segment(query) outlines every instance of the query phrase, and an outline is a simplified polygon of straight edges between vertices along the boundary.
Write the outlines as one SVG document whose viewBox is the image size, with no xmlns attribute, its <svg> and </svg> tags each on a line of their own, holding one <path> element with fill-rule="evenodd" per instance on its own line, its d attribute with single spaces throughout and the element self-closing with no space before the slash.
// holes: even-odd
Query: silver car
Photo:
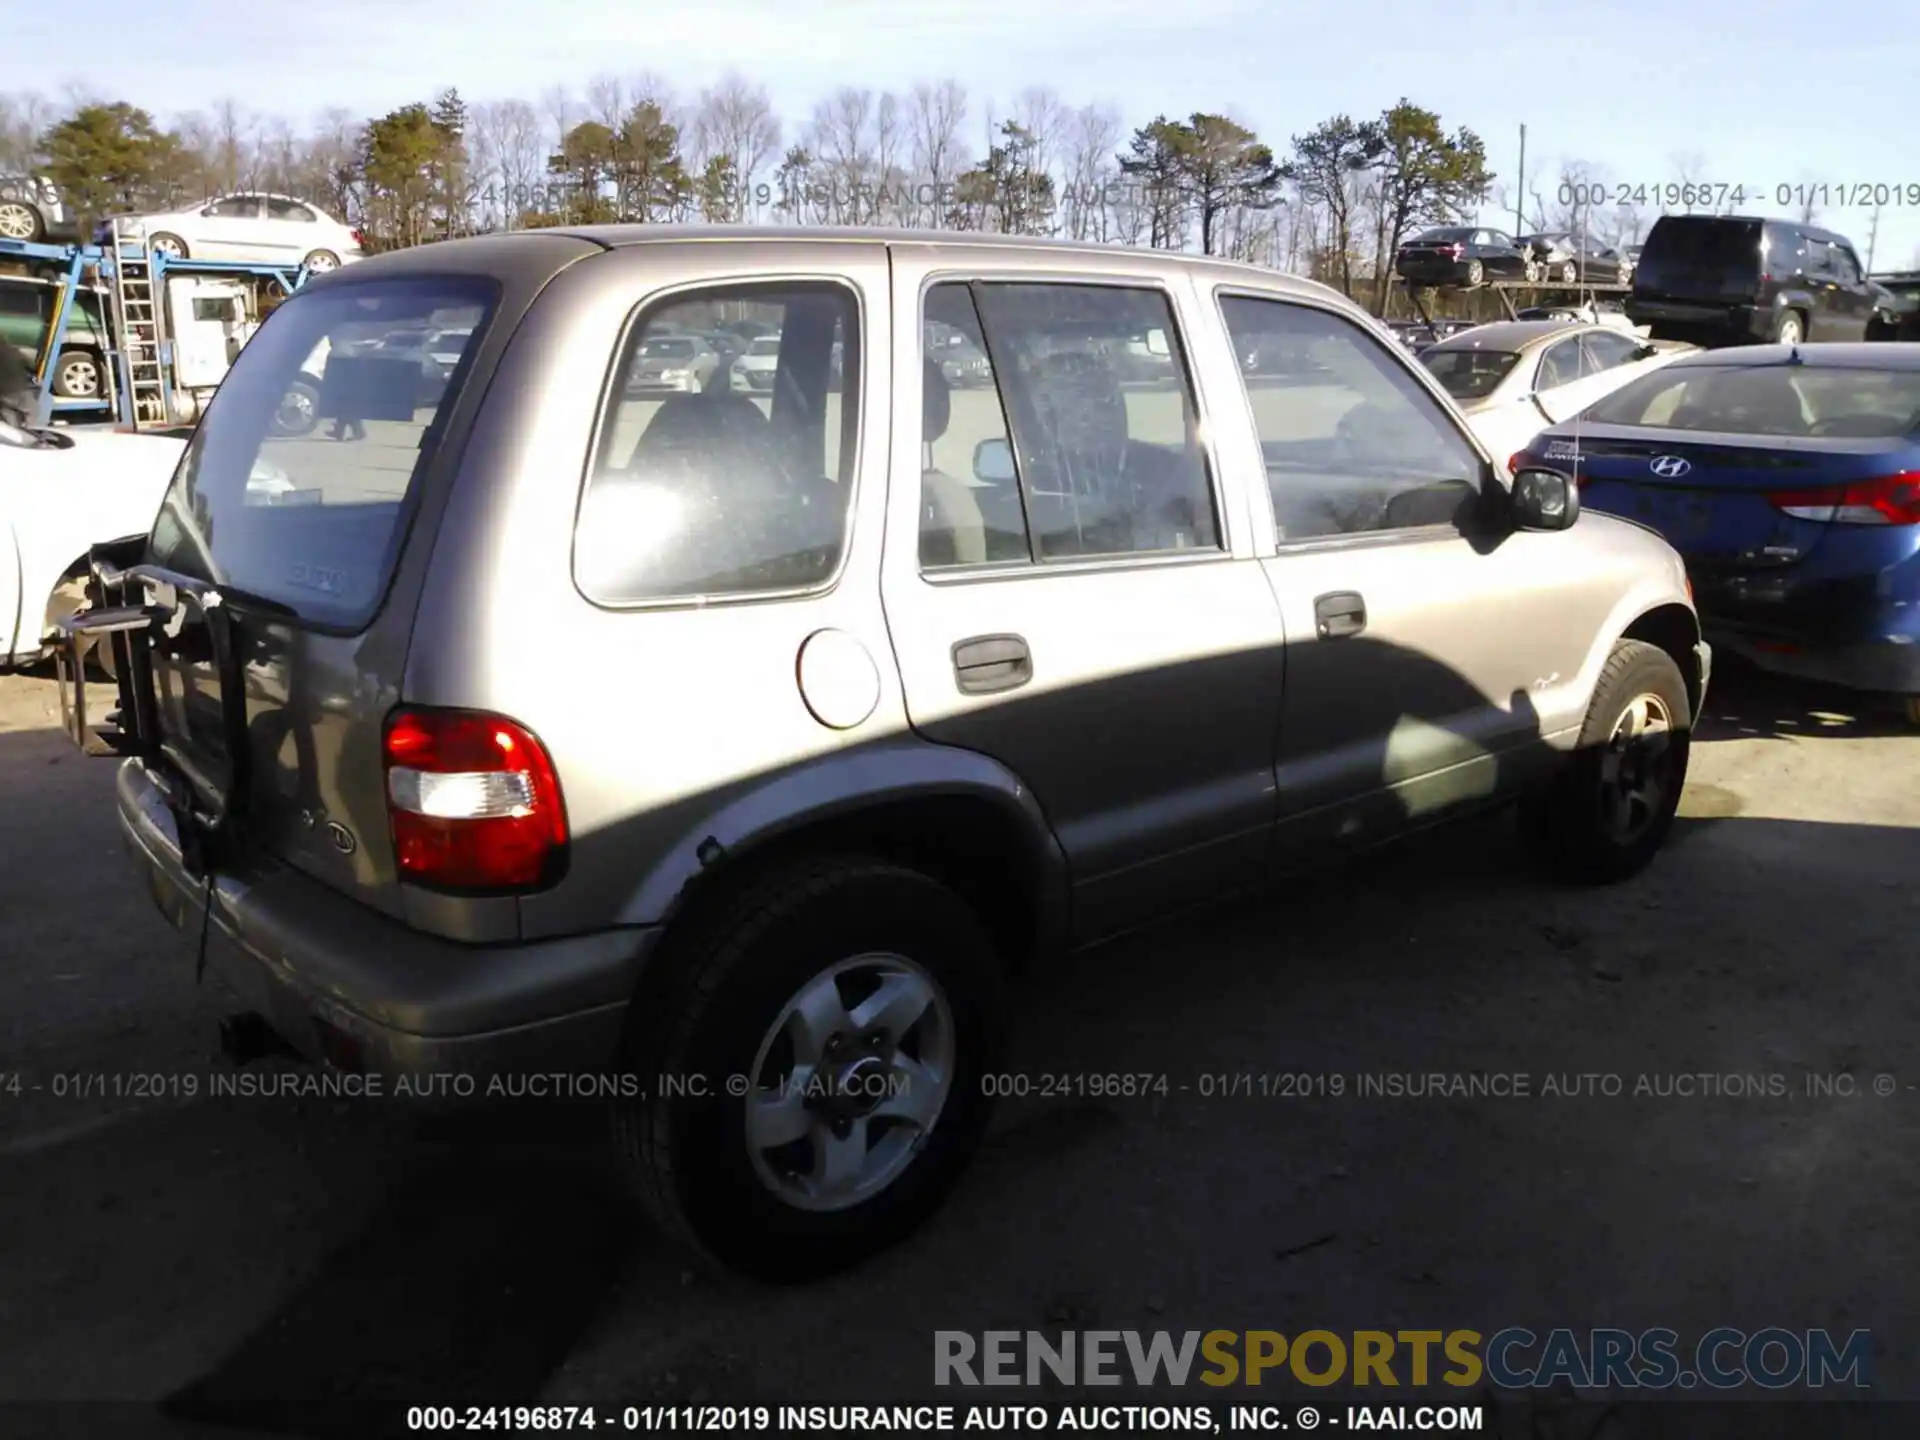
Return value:
<svg viewBox="0 0 1920 1440">
<path fill-rule="evenodd" d="M 1495 467 L 1442 389 L 1355 307 L 1321 286 L 1251 267 L 1165 253 L 895 231 L 680 229 L 649 225 L 491 235 L 379 256 L 302 287 L 249 343 L 195 434 L 152 532 L 95 551 L 95 605 L 70 624 L 78 645 L 106 633 L 118 652 L 119 720 L 72 689 L 74 738 L 120 754 L 119 814 L 144 887 L 246 1004 L 242 1058 L 269 1030 L 317 1061 L 356 1072 L 568 1073 L 609 1101 L 634 1190 L 670 1234 L 750 1274 L 796 1278 L 849 1264 L 906 1234 L 953 1188 L 988 1119 L 1012 981 L 1051 957 L 1425 826 L 1514 801 L 1541 860 L 1577 881 L 1619 881 L 1649 863 L 1674 817 L 1709 665 L 1679 558 L 1648 529 L 1581 511 L 1570 476 Z M 273 436 L 271 417 L 317 345 L 370 322 L 402 327 L 461 304 L 480 308 L 446 388 L 425 404 L 349 353 L 328 364 L 320 411 L 361 417 L 356 444 Z M 652 394 L 628 383 L 657 329 L 707 329 L 747 313 L 780 335 L 773 393 Z M 924 336 L 957 332 L 993 366 L 990 386 L 950 389 Z M 1165 338 L 1169 384 L 1124 386 L 1113 356 L 1141 334 Z M 246 477 L 264 459 L 311 503 L 261 504 Z M 1262 349 L 1301 357 L 1278 381 L 1244 373 L 1238 357 Z"/>
</svg>

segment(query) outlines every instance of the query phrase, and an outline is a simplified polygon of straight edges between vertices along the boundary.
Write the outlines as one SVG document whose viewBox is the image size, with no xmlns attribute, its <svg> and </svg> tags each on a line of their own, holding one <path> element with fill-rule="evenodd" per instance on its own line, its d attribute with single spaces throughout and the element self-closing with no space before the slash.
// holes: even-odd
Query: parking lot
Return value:
<svg viewBox="0 0 1920 1440">
<path fill-rule="evenodd" d="M 1887 1342 L 1920 1322 L 1911 1198 L 1920 1186 L 1920 987 L 1911 956 L 1920 903 L 1920 736 L 1855 699 L 1730 673 L 1718 679 L 1674 841 L 1648 874 L 1617 889 L 1570 893 L 1530 877 L 1503 822 L 1420 842 L 1333 877 L 1061 963 L 1021 992 L 1016 1067 L 1030 1075 L 1164 1074 L 1168 1093 L 1136 1099 L 1034 1094 L 1005 1104 L 982 1159 L 937 1221 L 898 1251 L 829 1284 L 775 1291 L 686 1271 L 615 1198 L 589 1108 L 208 1094 L 221 1005 L 123 864 L 111 804 L 111 766 L 70 750 L 46 678 L 0 678 L 0 1070 L 20 1078 L 0 1104 L 0 1397 L 180 1398 L 188 1414 L 241 1421 L 255 1433 L 326 1433 L 312 1397 L 585 1401 L 891 1401 L 931 1390 L 933 1329 L 1504 1327 L 1873 1329 L 1877 1397 L 1920 1398 L 1913 1352 Z M 1363 1077 L 1471 1074 L 1528 1077 L 1524 1097 L 1357 1096 Z"/>
</svg>

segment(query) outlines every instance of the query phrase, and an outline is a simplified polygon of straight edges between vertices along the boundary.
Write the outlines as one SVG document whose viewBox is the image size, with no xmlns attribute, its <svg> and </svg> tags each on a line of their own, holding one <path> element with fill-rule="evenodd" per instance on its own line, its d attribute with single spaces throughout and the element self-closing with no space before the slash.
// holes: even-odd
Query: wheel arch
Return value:
<svg viewBox="0 0 1920 1440">
<path fill-rule="evenodd" d="M 904 740 L 876 748 L 841 752 L 775 777 L 731 801 L 693 826 L 646 872 L 623 908 L 623 921 L 664 926 L 668 943 L 761 874 L 802 856 L 837 852 L 889 860 L 923 871 L 949 885 L 982 916 L 1010 968 L 1017 970 L 1066 943 L 1069 934 L 1070 896 L 1065 856 L 1032 791 L 990 756 L 916 740 Z"/>
<path fill-rule="evenodd" d="M 1701 630 L 1696 613 L 1686 605 L 1676 602 L 1667 602 L 1642 612 L 1627 625 L 1618 638 L 1625 640 L 1636 640 L 1656 646 L 1673 659 L 1686 685 L 1691 722 L 1697 723 L 1703 698 L 1702 682 L 1695 648 L 1701 640 Z"/>
</svg>

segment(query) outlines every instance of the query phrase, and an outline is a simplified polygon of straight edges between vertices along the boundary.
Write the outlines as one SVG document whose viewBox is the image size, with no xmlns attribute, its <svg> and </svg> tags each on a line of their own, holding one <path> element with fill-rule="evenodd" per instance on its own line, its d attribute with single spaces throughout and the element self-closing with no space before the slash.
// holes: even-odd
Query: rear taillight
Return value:
<svg viewBox="0 0 1920 1440">
<path fill-rule="evenodd" d="M 354 228 L 351 232 L 351 236 L 356 246 L 364 249 L 367 242 L 363 231 L 358 228 Z"/>
<path fill-rule="evenodd" d="M 1768 500 L 1774 507 L 1797 518 L 1843 524 L 1872 525 L 1920 525 L 1920 471 L 1907 471 L 1841 486 L 1813 488 L 1769 493 Z"/>
<path fill-rule="evenodd" d="M 494 893 L 528 891 L 554 883 L 564 865 L 569 836 L 563 798 L 550 756 L 535 735 L 512 720 L 478 711 L 422 709 L 397 710 L 387 723 L 384 744 L 388 805 L 397 866 L 403 879 L 441 890 Z"/>
<path fill-rule="evenodd" d="M 1510 475 L 1517 475 L 1520 469 L 1527 458 L 1527 452 L 1523 451 L 1512 454 L 1507 463 L 1507 468 Z"/>
<path fill-rule="evenodd" d="M 1465 247 L 1461 244 L 1456 243 L 1450 247 L 1450 252 L 1453 259 L 1458 260 L 1464 256 Z"/>
</svg>

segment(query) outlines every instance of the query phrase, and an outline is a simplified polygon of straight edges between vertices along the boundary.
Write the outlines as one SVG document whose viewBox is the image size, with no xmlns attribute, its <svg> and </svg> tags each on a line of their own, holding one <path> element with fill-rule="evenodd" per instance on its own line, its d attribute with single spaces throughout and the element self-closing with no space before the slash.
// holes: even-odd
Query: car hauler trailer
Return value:
<svg viewBox="0 0 1920 1440">
<path fill-rule="evenodd" d="M 266 262 L 178 260 L 122 243 L 117 235 L 108 245 L 52 245 L 0 238 L 0 262 L 11 262 L 54 283 L 54 300 L 33 373 L 39 399 L 38 424 L 65 419 L 113 420 L 129 430 L 167 429 L 191 422 L 263 315 L 269 293 L 290 294 L 308 278 L 303 266 Z M 91 397 L 56 396 L 54 380 L 82 295 L 104 295 L 107 313 L 103 318 L 108 348 L 101 394 Z"/>
</svg>

